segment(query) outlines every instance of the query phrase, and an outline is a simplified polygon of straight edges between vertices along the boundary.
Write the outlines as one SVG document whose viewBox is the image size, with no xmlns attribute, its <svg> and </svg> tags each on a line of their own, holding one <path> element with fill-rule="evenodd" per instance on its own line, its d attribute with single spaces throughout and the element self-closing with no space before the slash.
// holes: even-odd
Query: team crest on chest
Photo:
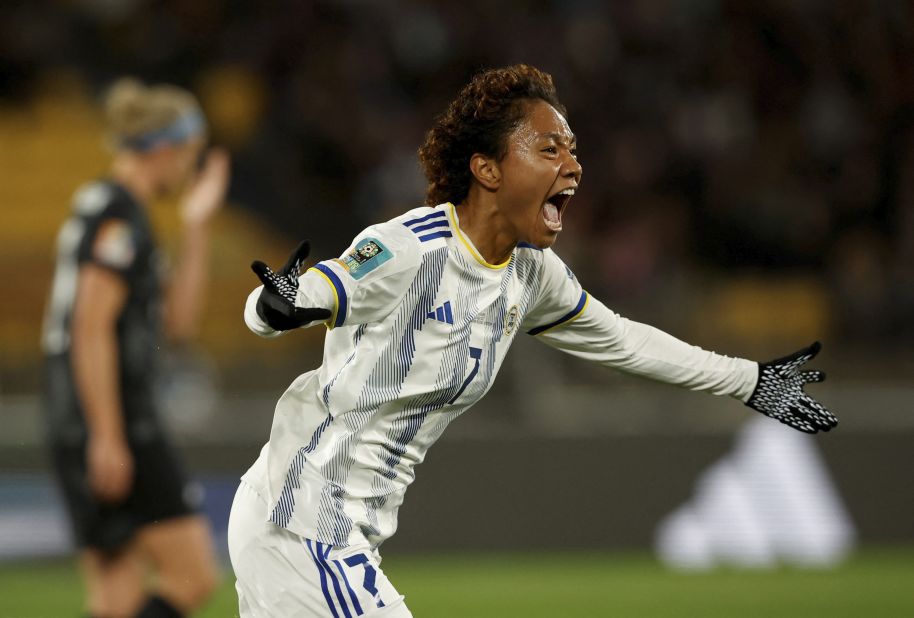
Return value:
<svg viewBox="0 0 914 618">
<path fill-rule="evenodd" d="M 504 335 L 511 335 L 519 323 L 519 309 L 517 305 L 513 305 L 506 313 L 504 321 Z"/>
<path fill-rule="evenodd" d="M 357 243 L 354 249 L 338 260 L 354 279 L 359 279 L 375 269 L 392 257 L 391 251 L 376 238 L 365 238 Z"/>
</svg>

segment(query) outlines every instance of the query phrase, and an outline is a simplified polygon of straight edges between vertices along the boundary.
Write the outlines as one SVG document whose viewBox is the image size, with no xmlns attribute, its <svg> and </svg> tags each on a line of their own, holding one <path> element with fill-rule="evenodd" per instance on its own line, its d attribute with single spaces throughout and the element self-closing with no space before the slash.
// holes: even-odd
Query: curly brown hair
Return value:
<svg viewBox="0 0 914 618">
<path fill-rule="evenodd" d="M 507 138 L 523 119 L 526 111 L 525 103 L 538 99 L 547 102 L 567 117 L 566 109 L 558 99 L 551 75 L 531 66 L 520 64 L 503 68 L 485 70 L 475 75 L 450 104 L 445 112 L 437 118 L 418 151 L 419 160 L 427 179 L 426 204 L 431 205 L 447 202 L 457 204 L 467 197 L 473 178 L 469 166 L 472 155 L 477 153 L 501 160 L 507 153 Z"/>
</svg>

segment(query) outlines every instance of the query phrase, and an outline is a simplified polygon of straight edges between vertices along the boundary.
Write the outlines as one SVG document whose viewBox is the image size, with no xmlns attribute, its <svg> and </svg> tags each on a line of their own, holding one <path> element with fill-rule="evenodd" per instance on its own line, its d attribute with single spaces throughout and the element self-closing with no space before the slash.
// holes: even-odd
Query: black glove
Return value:
<svg viewBox="0 0 914 618">
<path fill-rule="evenodd" d="M 252 261 L 251 268 L 264 285 L 256 306 L 257 313 L 273 330 L 281 331 L 294 329 L 314 321 L 324 321 L 332 315 L 332 311 L 322 308 L 300 308 L 295 306 L 295 302 L 299 283 L 298 279 L 301 267 L 310 252 L 310 242 L 306 240 L 301 242 L 283 267 L 275 273 L 262 261 Z"/>
<path fill-rule="evenodd" d="M 828 431 L 837 425 L 837 418 L 803 391 L 805 384 L 825 381 L 825 374 L 820 371 L 800 371 L 801 366 L 817 355 L 822 345 L 817 341 L 810 346 L 789 356 L 768 362 L 759 364 L 759 376 L 757 385 L 746 405 L 797 430 L 811 434 L 820 431 Z"/>
</svg>

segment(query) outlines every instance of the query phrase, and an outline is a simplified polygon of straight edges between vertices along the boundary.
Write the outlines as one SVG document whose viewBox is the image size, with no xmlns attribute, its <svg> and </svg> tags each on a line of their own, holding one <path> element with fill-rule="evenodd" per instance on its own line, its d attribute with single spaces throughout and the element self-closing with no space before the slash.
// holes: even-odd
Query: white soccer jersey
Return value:
<svg viewBox="0 0 914 618">
<path fill-rule="evenodd" d="M 458 210 L 451 204 L 415 209 L 390 221 L 365 229 L 340 259 L 320 262 L 301 277 L 297 305 L 331 309 L 322 366 L 296 378 L 277 403 L 269 442 L 243 479 L 268 499 L 270 521 L 304 537 L 338 547 L 354 544 L 377 546 L 396 531 L 398 509 L 417 466 L 450 422 L 481 398 L 490 387 L 516 334 L 530 333 L 550 345 L 595 362 L 689 388 L 748 399 L 757 379 L 757 363 L 714 354 L 688 345 L 656 329 L 620 317 L 584 291 L 573 274 L 553 252 L 520 244 L 505 264 L 488 265 L 459 227 Z M 259 287 L 248 298 L 244 317 L 251 330 L 265 337 L 276 334 L 255 314 Z"/>
</svg>

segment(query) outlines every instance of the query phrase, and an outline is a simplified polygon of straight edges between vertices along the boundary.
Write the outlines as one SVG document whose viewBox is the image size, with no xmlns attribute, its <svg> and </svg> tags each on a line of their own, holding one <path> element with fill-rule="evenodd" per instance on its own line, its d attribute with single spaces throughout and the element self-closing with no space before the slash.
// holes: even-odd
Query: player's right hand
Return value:
<svg viewBox="0 0 914 618">
<path fill-rule="evenodd" d="M 302 308 L 295 305 L 299 282 L 300 270 L 310 251 L 310 242 L 306 240 L 301 242 L 281 269 L 275 273 L 263 261 L 253 261 L 251 268 L 263 284 L 263 289 L 256 305 L 256 310 L 261 319 L 274 330 L 281 331 L 295 329 L 315 321 L 324 321 L 332 315 L 332 311 L 322 308 Z"/>
<path fill-rule="evenodd" d="M 89 486 L 95 496 L 104 502 L 116 503 L 124 500 L 128 495 L 133 483 L 134 471 L 134 459 L 125 440 L 121 437 L 96 435 L 91 434 L 88 440 L 86 456 Z"/>
</svg>

